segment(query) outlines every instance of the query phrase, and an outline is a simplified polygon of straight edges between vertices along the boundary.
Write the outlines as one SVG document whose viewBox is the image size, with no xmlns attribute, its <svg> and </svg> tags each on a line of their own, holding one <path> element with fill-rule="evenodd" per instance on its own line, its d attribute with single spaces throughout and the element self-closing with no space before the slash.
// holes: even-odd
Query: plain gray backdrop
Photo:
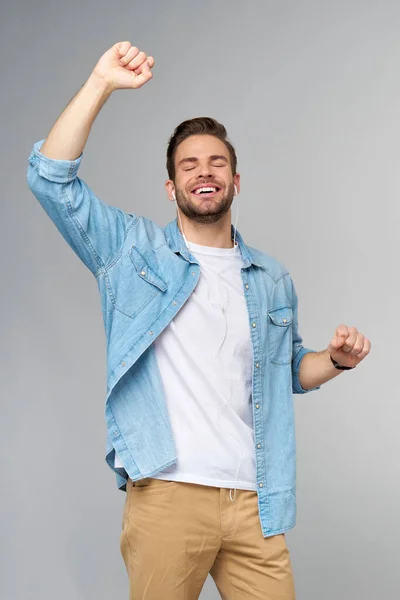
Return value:
<svg viewBox="0 0 400 600">
<path fill-rule="evenodd" d="M 128 40 L 156 57 L 153 80 L 141 90 L 116 92 L 101 112 L 87 145 L 80 174 L 104 201 L 148 217 L 163 225 L 174 218 L 174 208 L 164 194 L 166 143 L 175 126 L 186 118 L 208 115 L 223 121 L 237 150 L 242 183 L 238 227 L 247 242 L 280 259 L 290 270 L 299 294 L 300 331 L 308 348 L 325 349 L 339 323 L 357 326 L 372 342 L 372 353 L 359 367 L 308 395 L 295 397 L 298 450 L 298 526 L 288 535 L 299 600 L 391 600 L 399 597 L 400 486 L 399 479 L 399 286 L 398 273 L 400 165 L 400 3 L 396 0 L 277 1 L 129 2 L 36 0 L 1 1 L 1 273 L 1 513 L 0 600 L 99 600 L 128 598 L 128 581 L 118 546 L 125 495 L 117 490 L 113 474 L 104 463 L 105 429 L 103 414 L 106 386 L 105 347 L 100 305 L 95 281 L 61 237 L 26 186 L 27 161 L 33 142 L 45 137 L 59 114 L 85 81 L 100 56 L 117 41 Z M 219 598 L 212 579 L 207 580 L 201 600 Z"/>
</svg>

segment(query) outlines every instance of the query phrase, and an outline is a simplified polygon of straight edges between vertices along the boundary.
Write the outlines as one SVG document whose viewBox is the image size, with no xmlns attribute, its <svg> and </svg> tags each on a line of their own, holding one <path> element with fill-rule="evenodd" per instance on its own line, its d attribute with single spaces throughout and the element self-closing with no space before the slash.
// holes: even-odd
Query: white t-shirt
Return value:
<svg viewBox="0 0 400 600">
<path fill-rule="evenodd" d="M 155 478 L 237 489 L 256 490 L 255 458 L 251 396 L 253 359 L 248 314 L 244 295 L 241 268 L 243 264 L 239 248 L 225 249 L 202 246 L 187 242 L 191 253 L 200 264 L 201 272 L 197 287 L 175 318 L 154 342 L 157 362 L 160 370 L 169 415 L 177 451 L 177 463 L 154 476 Z"/>
</svg>

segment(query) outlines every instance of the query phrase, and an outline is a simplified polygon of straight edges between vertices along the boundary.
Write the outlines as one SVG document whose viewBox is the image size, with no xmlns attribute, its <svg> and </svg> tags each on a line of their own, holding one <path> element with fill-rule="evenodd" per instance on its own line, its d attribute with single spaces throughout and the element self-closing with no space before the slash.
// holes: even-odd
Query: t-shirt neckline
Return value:
<svg viewBox="0 0 400 600">
<path fill-rule="evenodd" d="M 188 247 L 188 249 L 193 253 L 202 254 L 212 256 L 228 257 L 235 256 L 239 255 L 239 247 L 237 242 L 235 242 L 235 246 L 231 248 L 227 248 L 213 247 L 202 245 L 196 244 L 185 239 Z"/>
</svg>

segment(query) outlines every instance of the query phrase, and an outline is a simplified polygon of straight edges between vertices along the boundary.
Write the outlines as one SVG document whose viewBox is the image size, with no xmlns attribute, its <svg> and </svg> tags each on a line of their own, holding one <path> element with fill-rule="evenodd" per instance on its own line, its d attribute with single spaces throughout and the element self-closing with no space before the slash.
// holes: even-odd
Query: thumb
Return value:
<svg viewBox="0 0 400 600">
<path fill-rule="evenodd" d="M 149 65 L 147 61 L 145 61 L 139 68 L 134 70 L 134 72 L 136 76 L 134 80 L 134 87 L 140 87 L 150 80 L 153 76 L 152 72 Z"/>
<path fill-rule="evenodd" d="M 343 345 L 344 341 L 344 336 L 336 333 L 332 340 L 331 341 L 328 347 L 328 351 L 331 353 L 338 351 Z"/>
</svg>

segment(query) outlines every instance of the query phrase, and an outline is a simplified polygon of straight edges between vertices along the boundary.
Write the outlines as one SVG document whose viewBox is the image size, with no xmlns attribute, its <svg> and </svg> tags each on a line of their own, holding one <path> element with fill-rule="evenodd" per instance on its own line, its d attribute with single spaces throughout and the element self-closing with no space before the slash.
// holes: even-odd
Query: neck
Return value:
<svg viewBox="0 0 400 600">
<path fill-rule="evenodd" d="M 178 207 L 178 224 L 179 228 L 189 242 L 200 245 L 218 248 L 232 248 L 233 244 L 231 232 L 231 209 L 217 223 L 205 224 L 198 223 L 186 217 Z"/>
</svg>

